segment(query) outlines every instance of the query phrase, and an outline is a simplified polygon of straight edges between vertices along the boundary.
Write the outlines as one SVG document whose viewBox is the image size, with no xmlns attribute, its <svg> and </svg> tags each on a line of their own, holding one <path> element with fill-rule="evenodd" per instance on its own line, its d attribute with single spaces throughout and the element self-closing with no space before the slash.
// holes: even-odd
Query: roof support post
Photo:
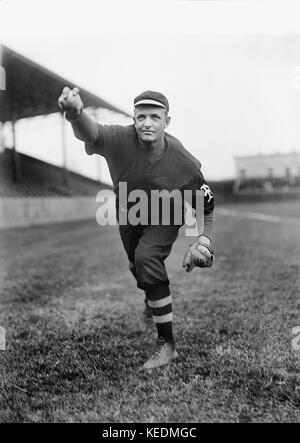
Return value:
<svg viewBox="0 0 300 443">
<path fill-rule="evenodd" d="M 69 184 L 69 176 L 67 168 L 67 149 L 66 130 L 66 124 L 65 120 L 64 115 L 65 114 L 61 113 L 61 119 L 62 139 L 62 143 L 63 163 L 63 184 L 66 186 L 70 185 Z"/>
<path fill-rule="evenodd" d="M 97 177 L 97 181 L 100 182 L 101 182 L 102 176 L 102 167 L 101 162 L 102 164 L 102 160 L 101 156 L 97 155 L 95 157 L 97 172 L 96 171 Z M 96 122 L 97 121 L 98 121 L 97 109 L 95 108 L 93 109 L 92 110 L 92 115 Z"/>
<path fill-rule="evenodd" d="M 21 181 L 22 175 L 20 158 L 17 150 L 16 133 L 16 120 L 17 119 L 13 118 L 12 123 L 12 138 L 13 142 L 12 153 L 12 175 L 13 181 L 17 182 Z"/>
</svg>

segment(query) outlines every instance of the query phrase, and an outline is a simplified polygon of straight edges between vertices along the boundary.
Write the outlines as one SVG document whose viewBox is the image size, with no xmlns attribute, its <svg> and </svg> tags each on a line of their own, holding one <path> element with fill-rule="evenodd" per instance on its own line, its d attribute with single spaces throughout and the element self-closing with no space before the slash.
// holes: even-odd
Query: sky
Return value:
<svg viewBox="0 0 300 443">
<path fill-rule="evenodd" d="M 169 98 L 171 122 L 168 132 L 176 136 L 201 162 L 205 178 L 213 180 L 232 178 L 235 174 L 234 156 L 300 151 L 300 3 L 296 0 L 228 0 L 199 1 L 153 0 L 149 1 L 53 0 L 5 0 L 0 2 L 0 41 L 28 57 L 91 91 L 125 111 L 132 113 L 134 97 L 144 90 L 151 89 L 161 91 Z M 20 151 L 61 165 L 60 121 L 56 115 L 19 122 L 17 134 Z M 68 126 L 68 167 L 93 177 L 100 175 L 107 181 L 108 172 L 103 161 L 85 156 L 81 143 L 75 141 Z M 109 123 L 110 115 L 98 115 L 105 123 Z M 122 124 L 132 123 L 123 119 Z"/>
</svg>

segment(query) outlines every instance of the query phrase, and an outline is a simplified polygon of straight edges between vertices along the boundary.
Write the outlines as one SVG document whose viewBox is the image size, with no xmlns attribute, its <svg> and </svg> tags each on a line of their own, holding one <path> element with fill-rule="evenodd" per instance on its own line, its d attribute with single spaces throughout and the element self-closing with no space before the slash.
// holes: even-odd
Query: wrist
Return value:
<svg viewBox="0 0 300 443">
<path fill-rule="evenodd" d="M 198 241 L 208 246 L 212 245 L 211 244 L 211 239 L 208 237 L 202 234 L 198 237 Z"/>
<path fill-rule="evenodd" d="M 65 112 L 65 117 L 68 121 L 72 121 L 76 120 L 80 117 L 82 112 L 82 108 L 80 109 L 70 109 Z"/>
</svg>

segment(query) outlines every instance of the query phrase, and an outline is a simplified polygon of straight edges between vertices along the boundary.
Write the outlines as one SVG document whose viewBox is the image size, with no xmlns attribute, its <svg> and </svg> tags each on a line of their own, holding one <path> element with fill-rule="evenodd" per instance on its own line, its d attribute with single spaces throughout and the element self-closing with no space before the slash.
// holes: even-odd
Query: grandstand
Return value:
<svg viewBox="0 0 300 443">
<path fill-rule="evenodd" d="M 5 89 L 0 91 L 0 124 L 10 123 L 12 144 L 0 154 L 0 228 L 24 226 L 92 218 L 96 215 L 95 198 L 99 190 L 111 187 L 102 181 L 100 177 L 96 180 L 69 170 L 66 161 L 66 124 L 61 114 L 61 141 L 59 145 L 62 152 L 62 165 L 58 166 L 19 152 L 22 147 L 22 137 L 16 135 L 17 127 L 16 122 L 21 119 L 34 118 L 51 114 L 56 114 L 60 116 L 57 105 L 57 100 L 64 86 L 74 87 L 75 83 L 59 76 L 13 50 L 0 44 L 0 59 L 6 82 Z M 130 115 L 81 87 L 80 89 L 82 98 L 88 110 L 96 114 L 108 112 L 114 122 L 118 124 L 118 119 L 128 119 Z"/>
<path fill-rule="evenodd" d="M 23 154 L 19 154 L 19 160 L 21 179 L 16 181 L 12 178 L 13 151 L 7 148 L 0 156 L 0 198 L 33 197 L 62 197 L 91 196 L 95 196 L 99 190 L 104 188 L 104 184 L 70 171 L 66 177 L 63 169 Z M 105 184 L 105 188 L 110 187 Z"/>
</svg>

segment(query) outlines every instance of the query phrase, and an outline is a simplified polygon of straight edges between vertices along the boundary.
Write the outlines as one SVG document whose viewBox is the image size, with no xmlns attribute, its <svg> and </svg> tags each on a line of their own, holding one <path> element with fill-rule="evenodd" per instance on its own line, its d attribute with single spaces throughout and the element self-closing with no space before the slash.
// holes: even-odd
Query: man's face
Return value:
<svg viewBox="0 0 300 443">
<path fill-rule="evenodd" d="M 165 128 L 169 125 L 170 119 L 165 109 L 158 106 L 140 105 L 135 108 L 134 113 L 134 117 L 135 127 L 138 135 L 141 140 L 149 143 L 153 143 L 163 138 Z"/>
</svg>

